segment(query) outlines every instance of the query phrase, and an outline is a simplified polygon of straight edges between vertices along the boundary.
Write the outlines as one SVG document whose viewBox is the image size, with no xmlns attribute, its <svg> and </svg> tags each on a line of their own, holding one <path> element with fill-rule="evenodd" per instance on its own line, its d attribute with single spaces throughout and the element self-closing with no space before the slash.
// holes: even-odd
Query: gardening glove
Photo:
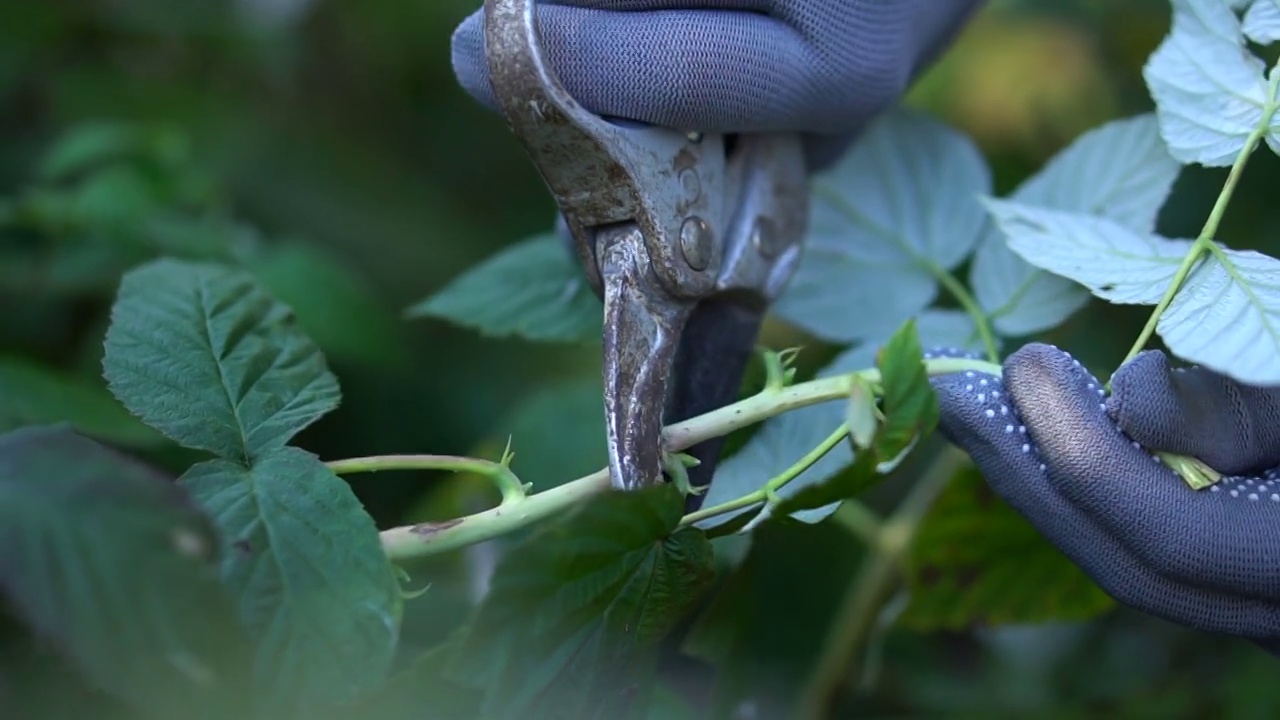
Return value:
<svg viewBox="0 0 1280 720">
<path fill-rule="evenodd" d="M 836 159 L 871 118 L 897 102 L 910 83 L 951 41 L 982 0 L 545 0 L 537 13 L 539 31 L 551 65 L 569 94 L 594 114 L 683 130 L 726 133 L 763 131 L 804 132 L 810 168 L 816 171 Z M 482 10 L 465 19 L 453 36 L 453 68 L 462 87 L 488 107 L 496 109 L 485 55 Z"/>
<path fill-rule="evenodd" d="M 941 432 L 971 456 L 995 493 L 1003 498 L 1118 602 L 1192 628 L 1249 638 L 1275 653 L 1280 645 L 1280 388 L 1249 387 L 1202 368 L 1173 369 L 1160 351 L 1143 352 L 1115 373 L 1111 398 L 1104 397 L 1103 385 L 1066 353 L 1048 345 L 1030 343 L 1007 358 L 1002 377 L 967 371 L 934 379 L 942 410 Z M 1199 458 L 1225 476 L 1207 490 L 1194 490 L 1151 453 L 1157 450 Z"/>
</svg>

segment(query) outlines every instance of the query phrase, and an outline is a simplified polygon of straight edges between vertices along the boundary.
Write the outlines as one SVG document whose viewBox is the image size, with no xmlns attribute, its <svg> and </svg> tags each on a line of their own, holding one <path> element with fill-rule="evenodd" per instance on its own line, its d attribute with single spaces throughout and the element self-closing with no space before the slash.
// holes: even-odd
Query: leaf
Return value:
<svg viewBox="0 0 1280 720">
<path fill-rule="evenodd" d="M 716 678 L 709 709 L 702 717 L 726 718 L 735 717 L 780 718 L 798 717 L 796 705 L 834 631 L 832 620 L 844 601 L 848 588 L 865 555 L 864 545 L 855 541 L 839 524 L 804 525 L 782 517 L 762 525 L 752 532 L 750 550 L 741 565 L 728 577 L 688 632 L 683 651 L 715 666 Z M 737 711 L 751 709 L 750 715 Z"/>
<path fill-rule="evenodd" d="M 602 378 L 597 372 L 589 377 L 554 384 L 538 390 L 522 400 L 496 429 L 502 432 L 503 445 L 510 436 L 514 458 L 511 467 L 523 482 L 531 483 L 536 491 L 542 491 L 599 469 L 608 463 L 607 444 L 604 417 Z"/>
<path fill-rule="evenodd" d="M 875 394 L 868 383 L 859 378 L 855 378 L 845 413 L 845 423 L 848 427 L 850 438 L 854 444 L 854 452 L 871 449 L 878 425 Z"/>
<path fill-rule="evenodd" d="M 1256 0 L 1248 9 L 1244 16 L 1242 26 L 1243 33 L 1251 40 L 1262 45 L 1268 45 L 1280 39 L 1280 0 Z"/>
<path fill-rule="evenodd" d="M 59 180 L 99 164 L 136 153 L 143 146 L 144 134 L 137 126 L 115 122 L 87 122 L 77 126 L 61 137 L 49 150 L 40 163 L 39 175 L 46 180 Z"/>
<path fill-rule="evenodd" d="M 991 173 L 971 140 L 943 124 L 918 112 L 898 109 L 876 120 L 844 159 L 816 180 L 808 237 L 800 266 L 774 309 L 780 317 L 826 340 L 845 342 L 886 337 L 906 320 L 922 311 L 937 295 L 937 275 L 960 264 L 978 242 L 985 220 L 977 197 L 990 193 Z M 876 313 L 862 312 L 865 307 L 876 307 Z"/>
<path fill-rule="evenodd" d="M 529 541 L 512 549 L 501 561 L 452 671 L 454 678 L 487 691 L 481 718 L 626 718 L 642 710 L 651 688 L 659 644 L 700 598 L 713 578 L 711 545 L 702 532 L 690 527 L 676 530 L 684 503 L 672 485 L 634 492 L 610 492 L 590 499 L 571 515 L 542 528 Z"/>
<path fill-rule="evenodd" d="M 149 469 L 63 427 L 37 427 L 0 435 L 0 580 L 0 588 L 13 611 L 70 658 L 93 683 L 154 717 L 187 717 L 230 710 L 245 689 L 240 674 L 244 641 L 217 576 L 217 540 L 214 528 L 173 483 Z"/>
<path fill-rule="evenodd" d="M 248 273 L 215 264 L 161 259 L 134 270 L 124 276 L 106 337 L 104 367 L 111 391 L 131 411 L 175 441 L 245 463 L 286 444 L 298 432 L 338 405 L 339 387 L 316 346 L 297 327 L 290 309 L 265 293 Z"/>
<path fill-rule="evenodd" d="M 460 276 L 435 295 L 409 308 L 405 313 L 411 318 L 434 317 L 475 329 L 488 336 L 518 336 L 527 340 L 567 342 L 597 342 L 601 336 L 603 306 L 557 235 L 550 233 L 531 238 L 506 249 Z"/>
<path fill-rule="evenodd" d="M 161 436 L 124 410 L 100 381 L 92 382 L 50 369 L 21 358 L 0 356 L 0 432 L 25 426 L 68 423 L 81 433 L 111 443 L 136 447 L 148 447 L 164 441 Z"/>
<path fill-rule="evenodd" d="M 1261 385 L 1280 384 L 1280 317 L 1280 261 L 1254 251 L 1239 251 L 1221 248 L 1193 270 L 1157 324 L 1157 331 L 1171 351 L 1180 357 L 1248 384 Z"/>
<path fill-rule="evenodd" d="M 914 320 L 908 322 L 882 347 L 877 356 L 877 365 L 881 372 L 883 422 L 875 434 L 873 444 L 877 462 L 887 462 L 898 457 L 918 439 L 931 433 L 937 424 L 940 412 L 937 397 L 929 381 L 924 363 L 923 352 Z"/>
<path fill-rule="evenodd" d="M 1112 600 L 1077 567 L 1009 506 L 994 496 L 977 470 L 969 468 L 958 474 L 935 502 L 919 529 L 907 561 L 912 597 L 900 623 L 917 630 L 960 629 L 976 625 L 1082 620 L 1094 617 L 1114 606 Z"/>
<path fill-rule="evenodd" d="M 1267 108 L 1276 101 L 1264 77 L 1264 63 L 1246 49 L 1239 19 L 1222 0 L 1171 0 L 1173 8 L 1172 29 L 1144 66 L 1143 75 L 1156 106 L 1161 134 L 1173 156 L 1184 163 L 1196 163 L 1212 167 L 1231 165 L 1251 133 L 1261 126 Z"/>
<path fill-rule="evenodd" d="M 334 709 L 332 715 L 324 714 L 311 720 L 349 720 L 357 717 L 363 720 L 450 720 L 474 720 L 483 716 L 478 713 L 484 695 L 476 690 L 448 680 L 446 673 L 457 652 L 459 642 L 456 636 L 422 654 L 407 668 L 352 706 L 346 705 Z"/>
<path fill-rule="evenodd" d="M 1020 204 L 1100 216 L 1140 232 L 1152 232 L 1158 215 L 1181 169 L 1160 139 L 1154 116 L 1148 114 L 1110 122 L 1083 134 L 1012 193 L 1009 199 Z M 996 332 L 1008 337 L 1025 336 L 1057 326 L 1088 302 L 1087 292 L 1073 282 L 1036 268 L 1013 252 L 999 227 L 991 227 L 977 249 L 969 280 L 980 306 L 989 314 Z"/>
<path fill-rule="evenodd" d="M 315 245 L 298 242 L 265 246 L 243 261 L 268 292 L 294 310 L 303 331 L 332 359 L 347 359 L 374 367 L 396 366 L 407 362 L 407 351 L 400 339 L 397 324 L 389 311 L 380 304 L 373 294 L 350 269 Z"/>
<path fill-rule="evenodd" d="M 1095 295 L 1116 304 L 1158 304 L 1194 242 L 1186 240 L 1170 240 L 1151 234 L 1137 232 L 1109 219 L 1082 214 L 1049 210 L 1011 202 L 991 200 L 987 205 L 1013 251 L 1033 265 L 1084 285 Z"/>
<path fill-rule="evenodd" d="M 347 702 L 387 678 L 399 626 L 401 599 L 393 568 L 382 552 L 376 527 L 346 484 L 314 456 L 295 447 L 280 447 L 261 455 L 251 469 L 220 459 L 197 464 L 179 480 L 213 518 L 223 536 L 223 577 L 235 600 L 241 620 L 255 640 L 254 680 L 267 702 L 281 710 Z"/>
<path fill-rule="evenodd" d="M 798 409 L 768 420 L 737 453 L 722 461 L 702 505 L 710 507 L 757 491 L 771 478 L 780 474 L 827 438 L 844 420 L 842 403 L 830 402 Z M 920 335 L 928 346 L 976 347 L 973 321 L 962 312 L 931 310 L 920 315 L 918 322 Z M 825 481 L 853 463 L 853 453 L 846 443 L 834 448 L 780 491 L 782 498 L 793 496 L 805 487 Z M 845 351 L 818 373 L 818 377 L 829 377 L 874 367 L 879 342 L 868 342 Z M 806 522 L 820 522 L 836 510 L 839 503 L 800 512 L 793 516 Z M 704 529 L 718 526 L 725 522 L 723 518 L 711 518 L 697 524 Z"/>
</svg>

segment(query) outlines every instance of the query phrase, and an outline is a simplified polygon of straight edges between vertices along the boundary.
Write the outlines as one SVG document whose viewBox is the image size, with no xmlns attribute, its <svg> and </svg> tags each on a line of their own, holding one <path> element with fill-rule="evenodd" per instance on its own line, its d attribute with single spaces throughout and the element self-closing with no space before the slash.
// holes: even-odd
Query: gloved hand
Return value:
<svg viewBox="0 0 1280 720">
<path fill-rule="evenodd" d="M 536 17 L 550 64 L 571 96 L 594 114 L 685 130 L 716 132 L 789 131 L 806 133 L 810 165 L 814 170 L 837 157 L 870 118 L 897 102 L 912 80 L 945 48 L 981 0 L 544 0 Z M 490 108 L 496 108 L 485 57 L 482 12 L 475 13 L 461 24 L 453 36 L 453 66 L 461 86 Z"/>
<path fill-rule="evenodd" d="M 934 379 L 942 409 L 941 432 L 972 457 L 992 488 L 1117 601 L 1188 627 L 1249 638 L 1275 652 L 1280 645 L 1280 472 L 1280 388 L 1264 389 L 1242 385 L 1205 369 L 1171 369 L 1165 355 L 1155 350 L 1140 354 L 1114 375 L 1111 398 L 1103 398 L 1102 385 L 1066 353 L 1047 345 L 1028 344 L 1004 362 L 1002 378 L 969 371 Z M 1148 451 L 1156 450 L 1197 457 L 1227 476 L 1207 490 L 1195 491 Z"/>
</svg>

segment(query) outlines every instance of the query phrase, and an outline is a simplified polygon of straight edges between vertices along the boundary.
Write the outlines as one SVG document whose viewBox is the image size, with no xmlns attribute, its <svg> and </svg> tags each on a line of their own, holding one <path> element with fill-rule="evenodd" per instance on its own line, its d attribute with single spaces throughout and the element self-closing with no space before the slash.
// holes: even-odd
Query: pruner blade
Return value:
<svg viewBox="0 0 1280 720">
<path fill-rule="evenodd" d="M 663 426 L 724 406 L 735 398 L 768 304 L 778 295 L 797 265 L 808 209 L 804 162 L 799 137 L 791 134 L 740 135 L 735 138 L 608 122 L 580 107 L 560 84 L 541 51 L 534 16 L 535 0 L 485 0 L 486 49 L 495 93 L 510 127 L 525 147 L 557 201 L 576 254 L 594 291 L 604 300 L 603 357 L 606 420 L 612 482 L 618 489 L 633 489 L 662 483 L 666 451 Z M 689 472 L 691 486 L 708 485 L 722 441 L 712 439 L 687 450 L 701 463 Z"/>
</svg>

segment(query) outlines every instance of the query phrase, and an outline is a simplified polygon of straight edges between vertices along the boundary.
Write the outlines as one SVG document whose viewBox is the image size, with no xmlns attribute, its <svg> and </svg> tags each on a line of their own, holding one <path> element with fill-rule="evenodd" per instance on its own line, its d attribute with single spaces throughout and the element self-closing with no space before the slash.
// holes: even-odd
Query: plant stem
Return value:
<svg viewBox="0 0 1280 720">
<path fill-rule="evenodd" d="M 750 507 L 767 501 L 770 497 L 813 465 L 844 440 L 849 431 L 847 424 L 842 423 L 838 428 L 808 453 L 777 476 L 771 479 L 759 490 L 715 506 L 701 509 L 684 516 L 680 522 L 681 526 L 691 525 L 708 518 Z"/>
<path fill-rule="evenodd" d="M 960 306 L 973 318 L 978 333 L 988 357 L 991 362 L 996 363 L 1000 361 L 997 343 L 989 319 L 968 289 L 951 273 L 940 266 L 932 265 L 930 269 L 938 281 L 956 300 Z"/>
<path fill-rule="evenodd" d="M 870 548 L 872 553 L 848 591 L 827 635 L 827 642 L 814 672 L 799 701 L 796 718 L 828 718 L 830 708 L 848 679 L 856 676 L 866 641 L 874 627 L 882 606 L 893 596 L 902 578 L 902 566 L 921 523 L 932 504 L 954 475 L 969 459 L 953 446 L 947 446 L 891 516 L 882 523 Z"/>
<path fill-rule="evenodd" d="M 470 472 L 485 476 L 495 483 L 502 495 L 502 504 L 507 505 L 525 500 L 526 496 L 523 484 L 506 464 L 477 458 L 439 455 L 383 455 L 346 459 L 327 462 L 326 466 L 337 475 L 394 470 L 444 470 L 458 472 Z"/>
<path fill-rule="evenodd" d="M 603 469 L 546 491 L 530 495 L 518 501 L 465 517 L 389 529 L 381 533 L 383 549 L 394 562 L 430 556 L 501 536 L 529 526 L 541 520 L 568 510 L 582 500 L 610 488 L 608 470 Z M 752 397 L 668 427 L 663 431 L 667 450 L 675 452 L 797 408 L 847 397 L 856 376 L 870 382 L 880 382 L 880 374 L 875 368 L 815 380 L 781 388 L 768 387 Z M 974 371 L 997 375 L 1002 371 L 999 365 L 981 360 L 954 358 L 938 358 L 926 360 L 926 370 L 932 376 Z"/>
<path fill-rule="evenodd" d="M 1156 331 L 1160 319 L 1169 306 L 1198 261 L 1205 253 L 1213 250 L 1213 240 L 1249 159 L 1269 130 L 1272 119 L 1277 110 L 1277 88 L 1280 83 L 1280 72 L 1274 68 L 1269 83 L 1269 98 L 1261 120 L 1250 134 L 1233 162 L 1223 186 L 1204 225 L 1139 335 L 1121 363 L 1122 366 L 1143 350 Z"/>
</svg>

